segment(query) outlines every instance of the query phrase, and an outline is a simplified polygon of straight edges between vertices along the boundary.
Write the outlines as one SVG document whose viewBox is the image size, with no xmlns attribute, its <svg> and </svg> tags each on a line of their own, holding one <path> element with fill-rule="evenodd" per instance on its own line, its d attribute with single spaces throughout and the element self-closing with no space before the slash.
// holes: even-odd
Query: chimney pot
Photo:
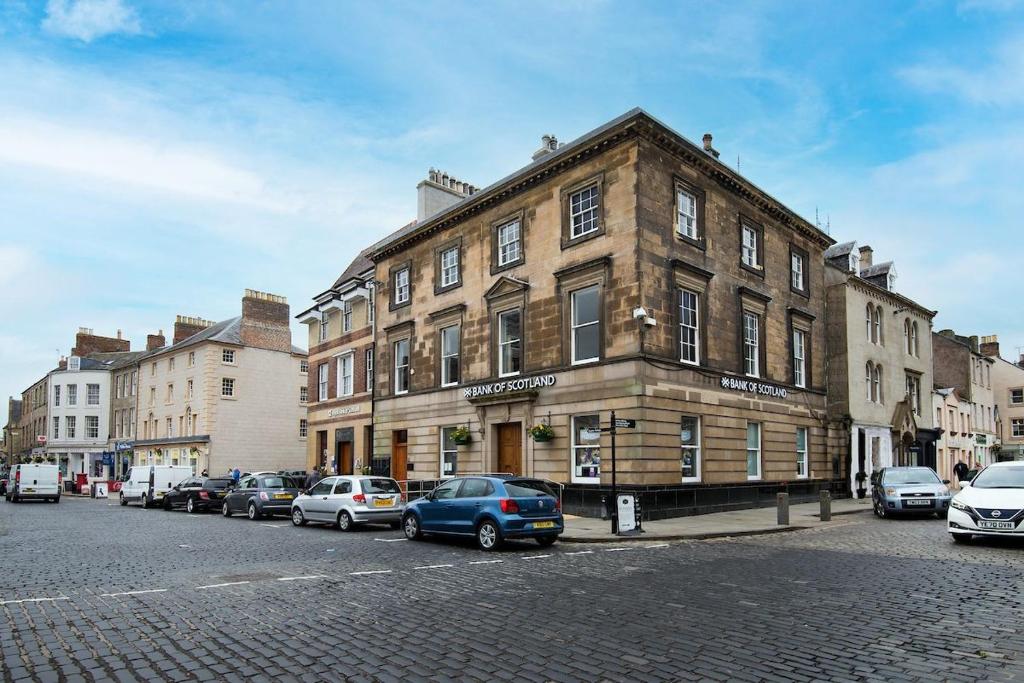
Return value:
<svg viewBox="0 0 1024 683">
<path fill-rule="evenodd" d="M 859 247 L 860 266 L 861 270 L 873 266 L 873 249 L 867 245 Z"/>
</svg>

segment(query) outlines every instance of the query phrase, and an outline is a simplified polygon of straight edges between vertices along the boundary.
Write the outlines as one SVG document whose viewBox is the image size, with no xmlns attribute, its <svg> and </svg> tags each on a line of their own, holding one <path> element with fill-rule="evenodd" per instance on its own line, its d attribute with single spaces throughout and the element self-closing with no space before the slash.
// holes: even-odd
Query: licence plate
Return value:
<svg viewBox="0 0 1024 683">
<path fill-rule="evenodd" d="M 157 498 L 165 496 L 164 495 L 164 492 L 160 491 L 159 491 L 155 494 Z"/>
<path fill-rule="evenodd" d="M 533 529 L 541 529 L 554 528 L 556 524 L 552 521 L 546 521 L 544 522 L 537 522 L 533 523 Z"/>
<path fill-rule="evenodd" d="M 917 506 L 929 506 L 933 503 L 931 500 L 923 499 L 911 499 L 904 501 L 906 505 Z"/>
<path fill-rule="evenodd" d="M 26 492 L 24 493 L 31 493 L 35 492 L 35 489 L 33 488 L 27 488 L 23 490 Z"/>
<path fill-rule="evenodd" d="M 1005 521 L 988 521 L 982 520 L 978 522 L 978 527 L 984 529 L 1008 530 L 1012 530 L 1016 527 L 1013 522 Z"/>
<path fill-rule="evenodd" d="M 277 499 L 291 499 L 292 495 L 291 494 L 283 493 L 277 493 L 279 494 L 274 494 L 274 498 Z"/>
<path fill-rule="evenodd" d="M 374 507 L 388 507 L 393 505 L 394 499 L 392 498 L 376 498 L 374 501 Z"/>
</svg>

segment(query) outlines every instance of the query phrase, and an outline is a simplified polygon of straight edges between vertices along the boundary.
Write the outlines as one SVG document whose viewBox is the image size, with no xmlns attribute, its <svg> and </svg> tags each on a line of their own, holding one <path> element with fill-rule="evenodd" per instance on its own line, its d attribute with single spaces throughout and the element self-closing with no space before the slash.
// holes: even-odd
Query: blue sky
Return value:
<svg viewBox="0 0 1024 683">
<path fill-rule="evenodd" d="M 939 312 L 935 325 L 968 334 L 999 333 L 1005 358 L 1024 345 L 1024 323 L 1017 276 L 1024 210 L 1024 4 L 1016 0 L 884 2 L 636 2 L 396 3 L 86 0 L 0 1 L 0 395 L 17 395 L 68 351 L 79 325 L 110 335 L 120 327 L 138 348 L 158 327 L 169 333 L 176 313 L 220 320 L 237 314 L 244 287 L 286 294 L 296 313 L 331 282 L 359 249 L 415 216 L 415 185 L 434 165 L 482 187 L 527 163 L 543 132 L 568 140 L 637 105 L 694 140 L 711 130 L 723 159 L 811 221 L 818 212 L 836 239 L 871 244 L 878 260 L 895 259 L 901 291 Z"/>
</svg>

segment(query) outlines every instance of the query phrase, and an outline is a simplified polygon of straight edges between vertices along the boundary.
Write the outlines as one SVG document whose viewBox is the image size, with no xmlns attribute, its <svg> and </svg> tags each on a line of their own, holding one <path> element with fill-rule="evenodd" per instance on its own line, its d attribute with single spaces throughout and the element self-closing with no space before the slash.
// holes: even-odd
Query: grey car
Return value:
<svg viewBox="0 0 1024 683">
<path fill-rule="evenodd" d="M 401 489 L 395 480 L 385 477 L 343 475 L 327 477 L 321 480 L 306 493 L 297 497 L 291 506 L 292 523 L 296 526 L 302 526 L 311 521 L 335 525 L 343 531 L 350 531 L 356 524 L 369 523 L 387 524 L 398 530 L 405 506 Z"/>
<path fill-rule="evenodd" d="M 242 477 L 237 486 L 229 490 L 224 497 L 221 508 L 223 516 L 228 517 L 235 513 L 245 513 L 251 521 L 277 514 L 289 514 L 292 502 L 299 493 L 299 486 L 291 478 L 274 474 L 260 474 Z"/>
<path fill-rule="evenodd" d="M 947 514 L 952 496 L 948 488 L 949 480 L 940 480 L 935 471 L 927 467 L 889 467 L 881 469 L 873 479 L 872 496 L 874 513 L 881 518 L 901 514 L 934 514 L 941 517 Z"/>
</svg>

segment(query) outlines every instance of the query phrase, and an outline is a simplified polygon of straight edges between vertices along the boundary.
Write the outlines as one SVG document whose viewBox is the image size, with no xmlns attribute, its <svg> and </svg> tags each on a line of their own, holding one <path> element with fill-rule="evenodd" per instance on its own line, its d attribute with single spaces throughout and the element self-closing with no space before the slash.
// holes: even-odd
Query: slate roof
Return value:
<svg viewBox="0 0 1024 683">
<path fill-rule="evenodd" d="M 888 261 L 876 264 L 860 269 L 860 277 L 865 278 L 869 278 L 887 274 L 893 267 L 893 261 Z"/>
<path fill-rule="evenodd" d="M 845 256 L 851 253 L 856 246 L 856 241 L 849 241 L 842 243 L 833 245 L 824 252 L 824 259 L 830 259 Z"/>
<path fill-rule="evenodd" d="M 357 256 L 333 284 L 332 289 L 336 288 L 348 281 L 356 278 L 368 270 L 372 270 L 374 266 L 373 262 L 367 256 L 368 250 L 365 250 Z"/>
<path fill-rule="evenodd" d="M 156 355 L 171 351 L 177 351 L 205 341 L 210 341 L 243 346 L 240 333 L 242 317 L 238 316 L 221 321 L 196 333 L 177 343 L 145 354 L 146 355 Z M 291 353 L 305 355 L 308 351 L 291 344 Z"/>
</svg>

